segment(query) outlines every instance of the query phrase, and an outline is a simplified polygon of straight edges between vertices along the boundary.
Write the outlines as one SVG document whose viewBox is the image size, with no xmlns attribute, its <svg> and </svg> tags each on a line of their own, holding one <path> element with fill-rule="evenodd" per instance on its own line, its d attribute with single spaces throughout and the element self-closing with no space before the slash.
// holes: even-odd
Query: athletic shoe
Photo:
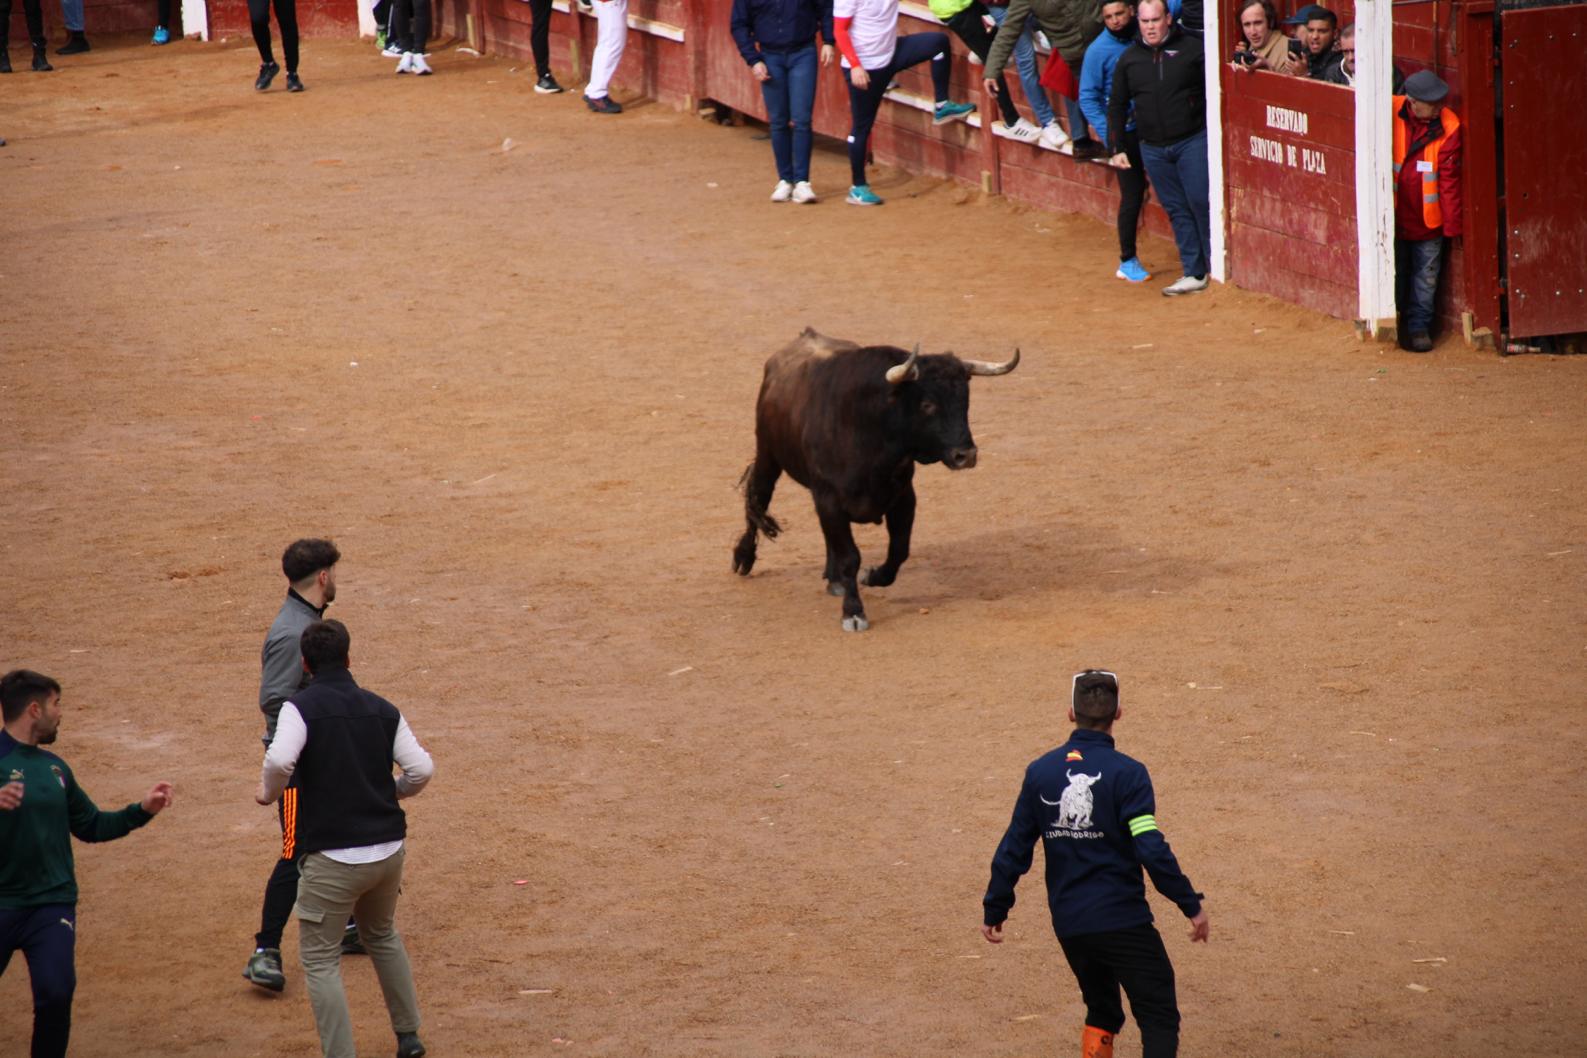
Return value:
<svg viewBox="0 0 1587 1058">
<path fill-rule="evenodd" d="M 1420 353 L 1430 352 L 1434 347 L 1429 332 L 1414 332 L 1410 334 L 1406 348 L 1410 351 Z"/>
<path fill-rule="evenodd" d="M 397 1058 L 424 1058 L 427 1052 L 425 1047 L 416 1033 L 397 1033 Z"/>
<path fill-rule="evenodd" d="M 286 77 L 286 88 L 288 92 L 297 93 L 303 92 L 305 88 L 298 74 L 294 73 L 288 73 Z"/>
<path fill-rule="evenodd" d="M 593 112 L 599 114 L 620 114 L 623 110 L 622 106 L 607 96 L 596 98 L 585 96 L 584 99 L 588 108 Z"/>
<path fill-rule="evenodd" d="M 281 966 L 280 951 L 276 949 L 264 949 L 255 952 L 249 960 L 243 976 L 253 984 L 271 991 L 280 992 L 284 990 L 285 979 Z"/>
<path fill-rule="evenodd" d="M 413 72 L 412 66 L 413 54 L 408 52 L 403 52 L 398 65 L 395 70 L 395 74 L 408 74 Z"/>
<path fill-rule="evenodd" d="M 860 206 L 878 206 L 883 204 L 883 200 L 874 193 L 867 185 L 852 185 L 845 200 L 848 204 Z"/>
<path fill-rule="evenodd" d="M 566 91 L 556 80 L 552 74 L 548 72 L 538 78 L 534 86 L 534 91 L 540 94 L 557 94 Z"/>
<path fill-rule="evenodd" d="M 255 86 L 256 91 L 264 91 L 269 88 L 273 80 L 280 70 L 279 66 L 275 61 L 261 64 Z"/>
<path fill-rule="evenodd" d="M 949 101 L 937 103 L 933 116 L 933 124 L 938 126 L 965 119 L 975 108 L 974 104 Z"/>
<path fill-rule="evenodd" d="M 1042 147 L 1056 151 L 1061 151 L 1071 140 L 1067 133 L 1056 121 L 1051 121 L 1041 129 L 1039 142 Z"/>
<path fill-rule="evenodd" d="M 1208 287 L 1208 280 L 1205 276 L 1193 277 L 1186 275 L 1164 288 L 1162 292 L 1164 296 L 1172 297 L 1202 291 Z"/>
<path fill-rule="evenodd" d="M 381 53 L 384 57 L 391 58 L 399 58 L 406 54 L 403 50 L 401 46 L 394 42 L 391 42 L 381 49 Z"/>
<path fill-rule="evenodd" d="M 47 60 L 45 48 L 42 46 L 34 46 L 31 68 L 34 72 L 49 72 L 53 70 L 53 66 Z"/>
<path fill-rule="evenodd" d="M 360 937 L 357 924 L 353 922 L 348 924 L 344 931 L 340 947 L 341 953 L 345 955 L 363 955 L 368 953 Z"/>
<path fill-rule="evenodd" d="M 165 26 L 159 26 L 154 30 L 151 42 L 152 45 L 165 45 L 169 43 L 171 39 L 170 31 Z"/>
<path fill-rule="evenodd" d="M 416 52 L 411 54 L 412 59 L 410 70 L 414 75 L 425 76 L 433 74 L 433 69 L 426 63 L 425 56 L 421 53 Z"/>
<path fill-rule="evenodd" d="M 797 204 L 813 203 L 817 201 L 817 195 L 808 181 L 800 181 L 794 185 L 791 195 L 791 201 Z"/>
<path fill-rule="evenodd" d="M 1085 137 L 1080 139 L 1073 140 L 1073 157 L 1078 161 L 1092 160 L 1106 157 L 1106 148 L 1098 141 L 1090 137 Z"/>
<path fill-rule="evenodd" d="M 69 31 L 69 38 L 66 44 L 56 50 L 56 55 L 71 55 L 85 53 L 92 49 L 84 33 L 80 31 Z"/>
<path fill-rule="evenodd" d="M 1116 278 L 1123 279 L 1133 283 L 1140 283 L 1151 279 L 1150 274 L 1139 261 L 1137 257 L 1133 257 L 1120 263 L 1115 273 Z"/>
<path fill-rule="evenodd" d="M 1006 138 L 1028 143 L 1035 143 L 1041 138 L 1042 130 L 1032 122 L 1025 118 L 1021 117 L 1011 126 L 1005 126 L 1004 133 Z"/>
<path fill-rule="evenodd" d="M 793 191 L 794 185 L 786 180 L 780 180 L 769 198 L 774 203 L 789 202 Z"/>
</svg>

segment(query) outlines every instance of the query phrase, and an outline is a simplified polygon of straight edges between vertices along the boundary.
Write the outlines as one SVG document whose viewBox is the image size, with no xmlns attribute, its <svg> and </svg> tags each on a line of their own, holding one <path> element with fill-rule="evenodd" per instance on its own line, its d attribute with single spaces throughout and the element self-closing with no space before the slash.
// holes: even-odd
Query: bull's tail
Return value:
<svg viewBox="0 0 1587 1058">
<path fill-rule="evenodd" d="M 745 495 L 746 528 L 733 551 L 733 568 L 736 573 L 747 576 L 753 568 L 757 554 L 757 533 L 762 533 L 769 539 L 775 539 L 781 531 L 780 525 L 768 512 L 771 495 L 781 471 L 774 466 L 769 469 L 757 461 L 749 465 L 739 480 L 739 487 Z"/>
</svg>

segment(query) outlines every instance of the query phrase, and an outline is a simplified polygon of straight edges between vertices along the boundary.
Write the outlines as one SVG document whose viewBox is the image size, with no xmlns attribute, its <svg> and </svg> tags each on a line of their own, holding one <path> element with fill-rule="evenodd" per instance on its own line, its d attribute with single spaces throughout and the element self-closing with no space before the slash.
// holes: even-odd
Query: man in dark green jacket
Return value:
<svg viewBox="0 0 1587 1058">
<path fill-rule="evenodd" d="M 18 949 L 28 963 L 34 1003 L 32 1058 L 57 1058 L 66 1054 L 75 981 L 75 908 L 78 896 L 70 837 L 95 842 L 114 840 L 147 823 L 172 801 L 172 788 L 169 782 L 157 782 L 142 801 L 113 812 L 101 812 L 76 781 L 63 759 L 39 747 L 55 742 L 61 718 L 60 686 L 54 679 L 20 668 L 0 677 L 0 705 L 3 709 L 4 731 L 0 733 L 0 855 L 0 975 Z"/>
<path fill-rule="evenodd" d="M 1087 47 L 1102 31 L 1101 0 L 1011 0 L 1002 24 L 986 59 L 983 76 L 990 80 L 1002 74 L 1028 18 L 1032 17 L 1055 51 L 1061 55 L 1078 80 Z M 1102 157 L 1104 148 L 1092 138 L 1077 99 L 1066 99 L 1071 136 L 1075 141 L 1073 156 L 1079 159 Z"/>
</svg>

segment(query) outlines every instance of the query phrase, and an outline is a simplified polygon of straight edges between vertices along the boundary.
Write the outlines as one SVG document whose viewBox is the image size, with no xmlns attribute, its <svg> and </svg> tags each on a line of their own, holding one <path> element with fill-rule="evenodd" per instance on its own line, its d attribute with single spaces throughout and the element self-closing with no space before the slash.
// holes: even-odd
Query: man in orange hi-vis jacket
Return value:
<svg viewBox="0 0 1587 1058">
<path fill-rule="evenodd" d="M 1404 94 L 1394 96 L 1393 154 L 1394 159 L 1396 232 L 1396 292 L 1402 347 L 1415 352 L 1429 352 L 1433 346 L 1431 333 L 1445 238 L 1463 234 L 1460 177 L 1462 141 L 1459 117 L 1442 104 L 1450 87 L 1434 73 L 1423 70 L 1405 79 Z"/>
</svg>

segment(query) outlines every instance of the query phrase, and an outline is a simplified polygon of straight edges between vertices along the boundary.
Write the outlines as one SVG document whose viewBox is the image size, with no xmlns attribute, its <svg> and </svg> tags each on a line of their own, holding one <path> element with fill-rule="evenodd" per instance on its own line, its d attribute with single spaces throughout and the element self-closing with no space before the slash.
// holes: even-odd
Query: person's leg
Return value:
<svg viewBox="0 0 1587 1058">
<path fill-rule="evenodd" d="M 296 74 L 299 63 L 299 34 L 296 13 L 296 0 L 274 0 L 275 15 L 282 40 L 285 68 L 289 75 Z"/>
<path fill-rule="evenodd" d="M 987 30 L 983 17 L 988 9 L 978 0 L 972 0 L 969 6 L 949 18 L 945 24 L 965 43 L 970 52 L 985 62 L 992 44 L 992 36 Z M 1005 126 L 1011 126 L 1017 122 L 1020 116 L 1014 105 L 1004 77 L 1000 74 L 997 80 L 997 101 Z"/>
<path fill-rule="evenodd" d="M 1428 240 L 1408 242 L 1410 263 L 1409 276 L 1409 298 L 1406 311 L 1406 326 L 1411 336 L 1426 335 L 1430 337 L 1436 308 L 1436 294 L 1441 271 L 1443 237 Z"/>
<path fill-rule="evenodd" d="M 848 85 L 851 113 L 851 130 L 848 140 L 848 150 L 851 167 L 851 183 L 855 186 L 866 186 L 865 165 L 869 135 L 892 73 L 891 67 L 867 72 L 870 82 L 865 90 L 855 88 L 845 72 L 845 80 Z"/>
<path fill-rule="evenodd" d="M 598 25 L 597 44 L 591 60 L 591 74 L 585 92 L 586 99 L 604 99 L 609 93 L 610 82 L 617 69 L 625 47 L 627 28 L 627 0 L 592 0 Z"/>
<path fill-rule="evenodd" d="M 409 959 L 394 922 L 406 851 L 400 850 L 381 863 L 368 865 L 374 872 L 367 889 L 357 900 L 355 908 L 365 946 L 378 976 L 394 1032 L 401 1034 L 417 1032 L 421 1020 Z"/>
<path fill-rule="evenodd" d="M 157 10 L 157 28 L 170 29 L 172 10 L 172 0 L 157 0 L 156 6 Z"/>
<path fill-rule="evenodd" d="M 74 905 L 51 905 L 28 910 L 18 941 L 28 966 L 34 1006 L 31 1058 L 63 1058 L 67 1053 L 71 1024 L 71 1007 L 76 982 L 74 961 L 76 918 Z"/>
<path fill-rule="evenodd" d="M 1033 20 L 1028 18 L 1014 46 L 1013 57 L 1027 101 L 1031 105 L 1037 124 L 1045 127 L 1056 119 L 1045 88 L 1040 84 L 1040 76 L 1033 41 Z M 1006 8 L 992 10 L 1006 13 Z"/>
<path fill-rule="evenodd" d="M 340 945 L 345 926 L 360 896 L 369 872 L 366 865 L 339 864 L 320 853 L 311 853 L 301 860 L 298 900 L 294 909 L 300 923 L 300 958 L 324 1058 L 356 1058 L 352 1029 L 340 971 Z"/>
<path fill-rule="evenodd" d="M 1090 138 L 1091 129 L 1077 100 L 1062 97 L 1068 117 L 1071 137 L 1076 140 Z"/>
<path fill-rule="evenodd" d="M 788 55 L 787 75 L 789 120 L 792 125 L 790 151 L 791 178 L 794 183 L 808 182 L 813 139 L 812 132 L 812 115 L 819 70 L 817 49 L 813 44 Z"/>
<path fill-rule="evenodd" d="M 281 858 L 276 861 L 266 887 L 262 908 L 260 929 L 256 936 L 256 949 L 280 949 L 284 930 L 297 897 L 299 874 L 297 863 L 293 859 Z"/>
<path fill-rule="evenodd" d="M 61 4 L 63 23 L 68 32 L 74 34 L 79 34 L 83 32 L 85 27 L 83 0 L 62 0 Z"/>
<path fill-rule="evenodd" d="M 1141 147 L 1142 158 L 1152 187 L 1170 220 L 1182 265 L 1183 275 L 1190 276 L 1196 263 L 1197 239 L 1194 220 L 1190 216 L 1190 208 L 1172 156 L 1167 149 L 1143 143 Z"/>
<path fill-rule="evenodd" d="M 1132 131 L 1123 131 L 1119 138 L 1130 165 L 1129 169 L 1114 169 L 1120 192 L 1120 203 L 1117 218 L 1117 225 L 1121 262 L 1137 258 L 1137 236 L 1140 216 L 1147 186 L 1147 180 L 1137 135 Z"/>
<path fill-rule="evenodd" d="M 532 23 L 530 37 L 531 50 L 536 69 L 537 77 L 544 77 L 551 74 L 549 54 L 549 35 L 552 7 L 552 0 L 529 0 Z"/>
<path fill-rule="evenodd" d="M 412 35 L 413 52 L 421 55 L 425 53 L 431 33 L 432 13 L 430 0 L 412 0 L 414 11 Z"/>
<path fill-rule="evenodd" d="M 1124 1023 L 1125 1017 L 1119 994 L 1119 984 L 1107 962 L 1098 950 L 1097 934 L 1078 937 L 1060 938 L 1060 945 L 1078 983 L 1086 1010 L 1085 1026 L 1102 1031 L 1110 1036 L 1117 1033 Z"/>
<path fill-rule="evenodd" d="M 902 35 L 898 37 L 893 58 L 883 73 L 889 81 L 901 71 L 930 60 L 935 101 L 939 103 L 947 101 L 949 88 L 948 76 L 951 69 L 949 58 L 950 45 L 946 34 L 938 31 Z M 868 71 L 874 78 L 879 75 L 876 71 Z"/>
<path fill-rule="evenodd" d="M 1173 968 L 1160 936 L 1150 924 L 1127 930 L 1115 931 L 1107 935 L 1107 957 L 1113 972 L 1129 998 L 1131 1012 L 1141 1032 L 1143 1058 L 1176 1058 L 1180 1023 Z"/>
<path fill-rule="evenodd" d="M 779 180 L 794 184 L 792 156 L 792 133 L 790 127 L 790 104 L 789 57 L 787 53 L 767 51 L 762 57 L 768 71 L 768 80 L 760 83 L 761 91 L 767 110 L 770 139 Z"/>
<path fill-rule="evenodd" d="M 1207 135 L 1205 129 L 1175 145 L 1175 167 L 1186 196 L 1190 217 L 1194 226 L 1196 253 L 1194 271 L 1187 270 L 1187 274 L 1198 277 L 1206 276 L 1210 270 L 1210 192 L 1207 154 L 1208 150 Z"/>
<path fill-rule="evenodd" d="M 258 49 L 262 64 L 273 64 L 274 60 L 269 20 L 270 0 L 248 0 L 248 6 L 252 35 Z"/>
</svg>

